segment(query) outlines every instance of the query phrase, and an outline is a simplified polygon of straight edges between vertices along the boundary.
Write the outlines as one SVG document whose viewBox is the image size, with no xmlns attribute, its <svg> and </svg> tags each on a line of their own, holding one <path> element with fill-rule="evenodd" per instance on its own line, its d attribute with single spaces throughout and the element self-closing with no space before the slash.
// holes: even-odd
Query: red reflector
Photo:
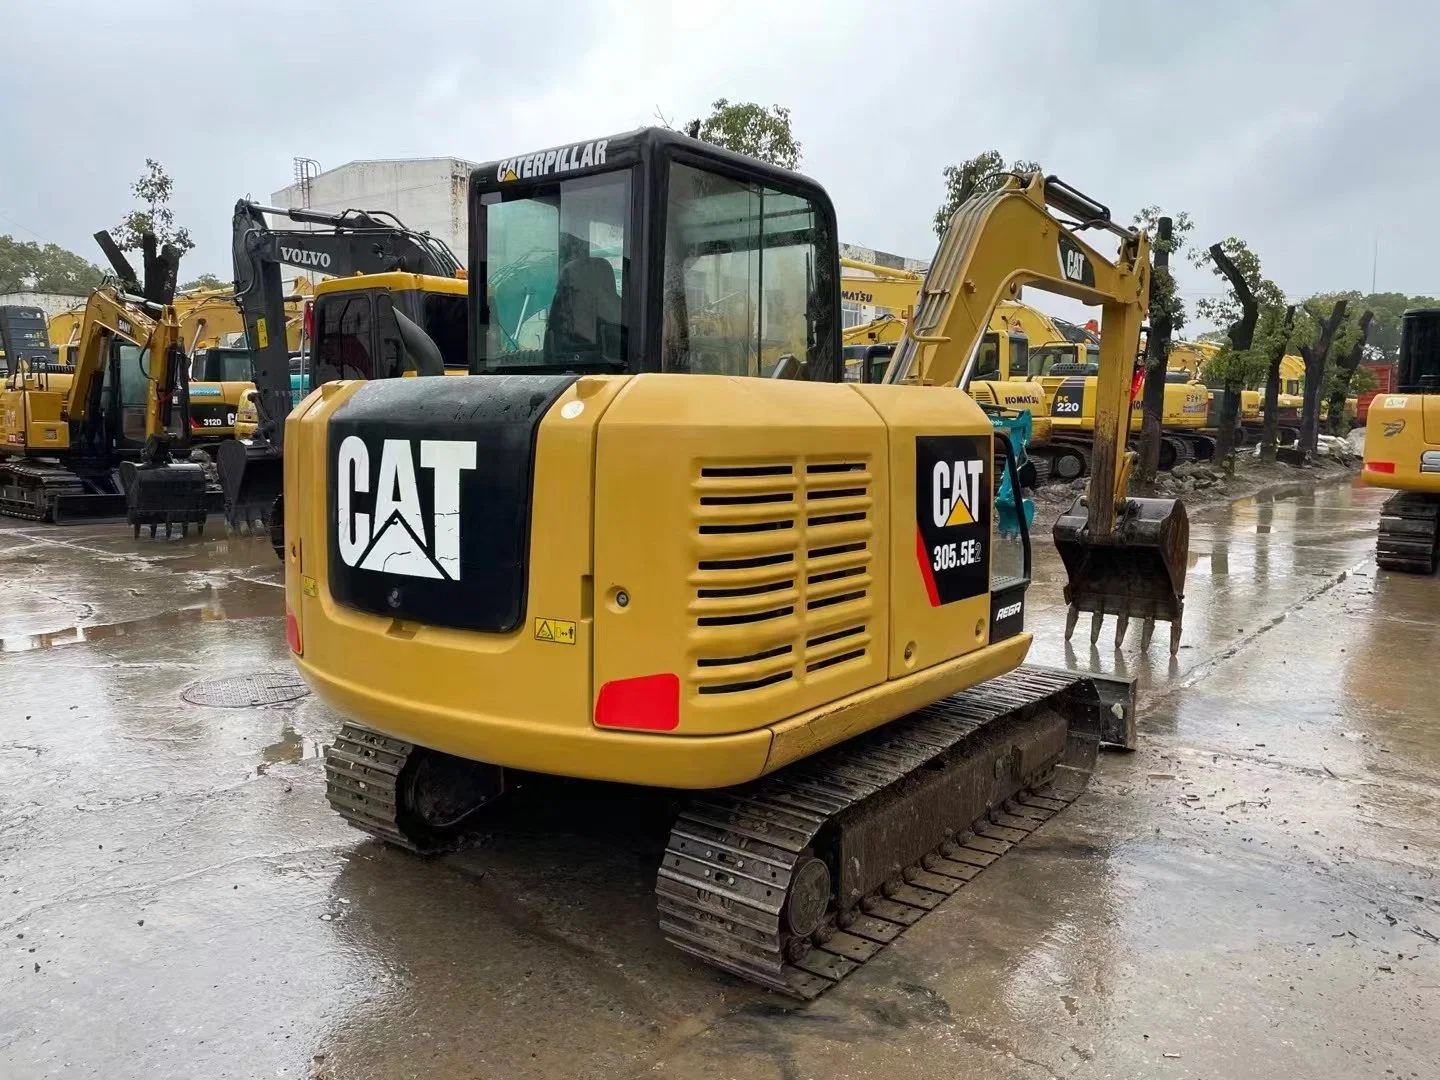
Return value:
<svg viewBox="0 0 1440 1080">
<path fill-rule="evenodd" d="M 602 727 L 662 731 L 671 731 L 679 726 L 679 677 L 668 673 L 607 682 L 601 688 L 595 710 L 595 725 Z"/>
<path fill-rule="evenodd" d="M 293 612 L 287 608 L 286 613 L 286 636 L 290 650 L 297 655 L 303 655 L 302 641 L 297 619 Z"/>
<path fill-rule="evenodd" d="M 1395 463 L 1391 462 L 1366 462 L 1364 466 L 1365 470 L 1379 473 L 1394 474 L 1396 467 Z"/>
</svg>

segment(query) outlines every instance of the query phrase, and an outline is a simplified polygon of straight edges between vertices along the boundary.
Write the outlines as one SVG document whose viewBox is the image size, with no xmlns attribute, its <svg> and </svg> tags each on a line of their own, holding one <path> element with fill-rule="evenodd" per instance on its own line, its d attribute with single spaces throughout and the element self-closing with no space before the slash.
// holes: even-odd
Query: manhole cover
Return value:
<svg viewBox="0 0 1440 1080">
<path fill-rule="evenodd" d="M 271 671 L 229 677 L 195 684 L 181 692 L 183 700 L 196 705 L 227 708 L 245 708 L 293 701 L 309 694 L 309 689 L 299 675 L 293 672 Z"/>
</svg>

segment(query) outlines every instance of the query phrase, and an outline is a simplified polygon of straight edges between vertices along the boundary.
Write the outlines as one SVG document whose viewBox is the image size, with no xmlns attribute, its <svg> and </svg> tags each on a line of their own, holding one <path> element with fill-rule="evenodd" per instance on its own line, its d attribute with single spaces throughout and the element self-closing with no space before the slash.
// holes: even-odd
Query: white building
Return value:
<svg viewBox="0 0 1440 1080">
<path fill-rule="evenodd" d="M 40 308 L 49 319 L 56 315 L 85 305 L 87 299 L 86 295 L 78 295 L 32 292 L 25 291 L 0 294 L 0 306 L 18 306 Z"/>
<path fill-rule="evenodd" d="M 315 175 L 305 183 L 308 194 L 297 181 L 271 195 L 272 204 L 281 207 L 303 207 L 336 213 L 351 209 L 391 212 L 409 229 L 430 233 L 448 244 L 462 265 L 468 263 L 467 212 L 468 179 L 476 163 L 453 157 L 367 160 L 353 161 Z M 271 223 L 278 228 L 298 227 L 284 220 Z"/>
</svg>

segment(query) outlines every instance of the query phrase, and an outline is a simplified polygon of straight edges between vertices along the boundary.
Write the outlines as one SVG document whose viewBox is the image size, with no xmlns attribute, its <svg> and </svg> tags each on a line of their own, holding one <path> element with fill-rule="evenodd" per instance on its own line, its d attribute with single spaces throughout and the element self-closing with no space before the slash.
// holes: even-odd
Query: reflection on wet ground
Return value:
<svg viewBox="0 0 1440 1080">
<path fill-rule="evenodd" d="M 928 1077 L 932 1076 L 1429 1077 L 1440 1051 L 1440 900 L 1436 714 L 1439 581 L 1376 574 L 1370 554 L 1380 493 L 1344 487 L 1208 510 L 1194 519 L 1184 646 L 1172 661 L 1162 639 L 1063 643 L 1059 562 L 1042 542 L 1030 602 L 1036 661 L 1135 674 L 1143 689 L 1142 750 L 1103 759 L 1092 792 L 823 999 L 800 1009 L 698 965 L 665 946 L 653 924 L 652 875 L 673 807 L 668 795 L 550 781 L 531 784 L 498 810 L 474 849 L 427 862 L 384 848 L 341 825 L 325 805 L 319 755 L 339 720 L 311 696 L 251 709 L 188 704 L 179 695 L 197 685 L 286 668 L 279 567 L 263 540 L 134 541 L 120 528 L 47 529 L 0 525 L 0 793 L 0 1076 L 419 1076 Z"/>
</svg>

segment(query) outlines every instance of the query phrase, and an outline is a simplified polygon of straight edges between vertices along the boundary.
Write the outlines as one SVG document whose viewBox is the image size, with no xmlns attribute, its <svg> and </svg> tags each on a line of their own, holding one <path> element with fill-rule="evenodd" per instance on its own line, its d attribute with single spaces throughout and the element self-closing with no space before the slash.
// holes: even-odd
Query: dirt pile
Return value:
<svg viewBox="0 0 1440 1080">
<path fill-rule="evenodd" d="M 1227 472 L 1221 464 L 1213 462 L 1185 462 L 1158 476 L 1153 492 L 1143 492 L 1132 484 L 1131 495 L 1180 499 L 1192 514 L 1198 509 L 1263 493 L 1290 492 L 1349 478 L 1358 471 L 1358 459 L 1351 450 L 1332 445 L 1308 466 L 1262 461 L 1250 449 L 1236 455 L 1233 473 Z M 1087 490 L 1088 477 L 1066 482 L 1047 484 L 1032 493 L 1036 506 L 1034 532 L 1047 534 L 1058 516 Z"/>
</svg>

